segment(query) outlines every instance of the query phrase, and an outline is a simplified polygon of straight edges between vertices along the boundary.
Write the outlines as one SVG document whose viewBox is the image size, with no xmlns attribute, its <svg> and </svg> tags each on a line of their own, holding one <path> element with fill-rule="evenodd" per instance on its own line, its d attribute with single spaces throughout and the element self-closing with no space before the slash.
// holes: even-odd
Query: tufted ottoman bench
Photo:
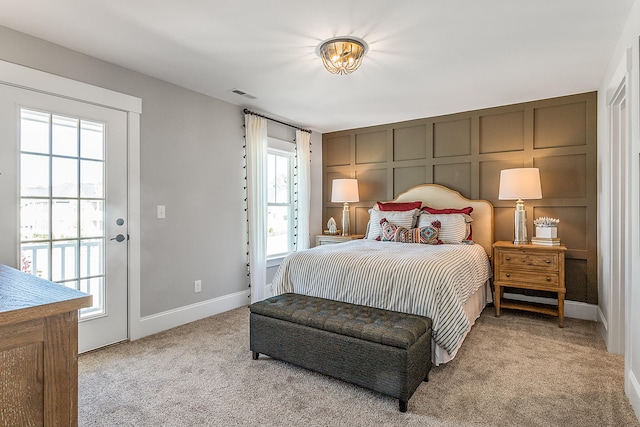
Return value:
<svg viewBox="0 0 640 427">
<path fill-rule="evenodd" d="M 258 359 L 260 353 L 385 394 L 399 399 L 399 410 L 405 413 L 409 399 L 422 381 L 427 381 L 431 365 L 431 319 L 421 316 L 407 314 L 303 295 L 290 293 L 273 297 L 250 305 L 250 347 L 254 359 Z"/>
</svg>

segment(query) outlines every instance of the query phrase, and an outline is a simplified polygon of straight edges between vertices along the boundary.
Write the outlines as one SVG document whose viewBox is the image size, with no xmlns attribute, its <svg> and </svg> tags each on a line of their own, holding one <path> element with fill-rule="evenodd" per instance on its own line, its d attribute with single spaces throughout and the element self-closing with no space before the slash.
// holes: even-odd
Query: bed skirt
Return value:
<svg viewBox="0 0 640 427">
<path fill-rule="evenodd" d="M 446 363 L 454 358 L 471 328 L 473 326 L 487 304 L 494 301 L 493 300 L 490 284 L 488 280 L 483 287 L 482 285 L 476 292 L 472 294 L 464 305 L 463 308 L 468 317 L 470 325 L 457 346 L 451 353 L 438 345 L 432 340 L 432 361 L 435 366 Z"/>
</svg>

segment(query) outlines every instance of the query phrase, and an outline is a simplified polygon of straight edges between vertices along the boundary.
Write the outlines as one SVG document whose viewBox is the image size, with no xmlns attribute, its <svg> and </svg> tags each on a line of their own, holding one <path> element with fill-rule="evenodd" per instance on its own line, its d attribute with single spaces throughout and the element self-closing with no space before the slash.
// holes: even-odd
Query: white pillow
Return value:
<svg viewBox="0 0 640 427">
<path fill-rule="evenodd" d="M 375 209 L 369 209 L 370 219 L 366 239 L 376 239 L 382 236 L 382 229 L 380 223 L 381 219 L 386 218 L 389 223 L 397 226 L 401 226 L 409 229 L 414 228 L 419 209 L 415 209 L 407 211 L 382 211 Z"/>
<path fill-rule="evenodd" d="M 441 225 L 438 233 L 438 237 L 443 243 L 452 244 L 458 244 L 465 240 L 468 235 L 467 225 L 465 217 L 463 214 L 431 214 L 422 212 L 420 215 L 418 223 L 418 227 L 422 227 L 430 225 L 435 221 L 439 221 Z"/>
</svg>

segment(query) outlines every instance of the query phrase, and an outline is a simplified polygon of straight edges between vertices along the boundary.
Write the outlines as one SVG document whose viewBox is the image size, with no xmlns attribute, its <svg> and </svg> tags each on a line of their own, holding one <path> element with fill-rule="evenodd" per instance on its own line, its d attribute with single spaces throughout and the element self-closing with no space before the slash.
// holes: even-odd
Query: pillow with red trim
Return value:
<svg viewBox="0 0 640 427">
<path fill-rule="evenodd" d="M 388 241 L 405 243 L 438 244 L 442 243 L 438 239 L 438 234 L 440 225 L 436 220 L 430 225 L 423 227 L 409 229 L 389 223 L 384 217 L 380 222 L 382 232 L 381 241 Z"/>
<path fill-rule="evenodd" d="M 464 215 L 466 224 L 467 231 L 467 235 L 466 240 L 472 240 L 472 227 L 471 223 L 473 220 L 470 215 L 473 210 L 471 206 L 463 208 L 445 208 L 441 209 L 433 208 L 428 206 L 424 206 L 420 211 L 426 212 L 430 214 L 460 214 Z"/>
<path fill-rule="evenodd" d="M 382 202 L 378 201 L 377 206 L 380 211 L 408 211 L 414 209 L 420 209 L 422 203 L 421 201 L 409 202 Z"/>
<path fill-rule="evenodd" d="M 441 224 L 438 237 L 444 244 L 460 244 L 468 235 L 467 223 L 466 223 L 464 214 L 431 214 L 424 212 L 422 212 L 419 218 L 418 227 L 421 227 L 430 225 L 437 221 Z"/>
</svg>

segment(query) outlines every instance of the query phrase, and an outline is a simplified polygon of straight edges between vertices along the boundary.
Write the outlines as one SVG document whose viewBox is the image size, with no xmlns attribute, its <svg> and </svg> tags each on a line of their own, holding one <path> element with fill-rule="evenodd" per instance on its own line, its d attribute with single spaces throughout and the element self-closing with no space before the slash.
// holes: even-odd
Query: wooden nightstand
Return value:
<svg viewBox="0 0 640 427">
<path fill-rule="evenodd" d="M 565 261 L 564 254 L 566 250 L 565 246 L 520 245 L 516 245 L 511 242 L 500 241 L 493 244 L 495 312 L 496 317 L 500 316 L 500 308 L 518 309 L 558 316 L 560 327 L 564 327 L 564 297 L 566 292 L 565 283 Z M 557 293 L 558 301 L 557 306 L 503 300 L 504 287 L 506 287 L 546 291 Z"/>
<path fill-rule="evenodd" d="M 361 239 L 365 236 L 362 234 L 352 234 L 347 236 L 337 235 L 332 235 L 325 234 L 321 235 L 316 235 L 316 246 L 346 242 L 352 240 Z"/>
</svg>

